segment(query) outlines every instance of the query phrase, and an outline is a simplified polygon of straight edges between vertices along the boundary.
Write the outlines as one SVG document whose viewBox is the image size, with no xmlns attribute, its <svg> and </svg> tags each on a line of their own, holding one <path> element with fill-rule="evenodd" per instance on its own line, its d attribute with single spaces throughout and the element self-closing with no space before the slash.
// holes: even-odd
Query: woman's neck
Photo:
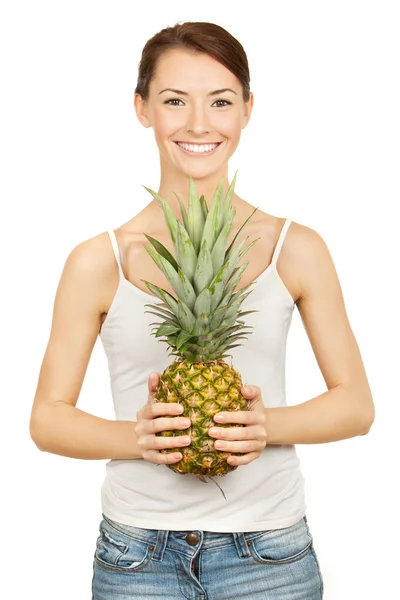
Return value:
<svg viewBox="0 0 400 600">
<path fill-rule="evenodd" d="M 185 175 L 176 176 L 176 174 L 163 174 L 161 178 L 158 193 L 163 198 L 169 203 L 175 215 L 180 214 L 180 206 L 175 194 L 178 195 L 186 209 L 188 211 L 189 199 L 189 176 Z M 208 206 L 210 206 L 217 187 L 221 180 L 224 179 L 223 196 L 227 193 L 230 183 L 227 174 L 221 173 L 215 173 L 206 178 L 201 178 L 197 179 L 193 177 L 194 184 L 199 198 L 203 194 Z"/>
</svg>

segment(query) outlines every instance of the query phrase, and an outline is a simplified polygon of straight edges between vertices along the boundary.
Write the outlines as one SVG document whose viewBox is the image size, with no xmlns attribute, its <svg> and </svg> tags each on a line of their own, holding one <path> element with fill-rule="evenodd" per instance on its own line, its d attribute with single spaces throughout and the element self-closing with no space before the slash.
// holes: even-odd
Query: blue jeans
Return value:
<svg viewBox="0 0 400 600">
<path fill-rule="evenodd" d="M 160 531 L 133 527 L 117 523 L 102 515 L 93 563 L 92 600 L 162 599 L 167 600 L 322 600 L 323 583 L 306 516 L 294 525 L 283 529 L 242 533 L 218 533 L 203 531 Z"/>
</svg>

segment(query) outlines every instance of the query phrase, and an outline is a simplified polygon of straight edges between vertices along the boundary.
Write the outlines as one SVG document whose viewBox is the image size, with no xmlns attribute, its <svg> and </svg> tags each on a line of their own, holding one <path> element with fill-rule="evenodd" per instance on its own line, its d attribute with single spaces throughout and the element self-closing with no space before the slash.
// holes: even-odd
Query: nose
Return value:
<svg viewBox="0 0 400 600">
<path fill-rule="evenodd" d="M 208 121 L 208 117 L 207 112 L 202 106 L 198 105 L 192 107 L 190 112 L 188 116 L 188 120 L 186 126 L 188 133 L 200 136 L 210 132 L 210 125 Z"/>
</svg>

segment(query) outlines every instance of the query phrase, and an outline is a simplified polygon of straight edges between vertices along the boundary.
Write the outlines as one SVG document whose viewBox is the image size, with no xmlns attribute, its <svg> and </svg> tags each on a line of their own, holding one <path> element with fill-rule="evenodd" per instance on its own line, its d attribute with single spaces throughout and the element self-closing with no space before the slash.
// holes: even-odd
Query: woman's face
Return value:
<svg viewBox="0 0 400 600">
<path fill-rule="evenodd" d="M 161 159 L 161 167 L 199 179 L 218 173 L 227 172 L 227 162 L 236 149 L 240 139 L 241 131 L 247 124 L 251 113 L 253 98 L 251 93 L 249 102 L 244 102 L 242 86 L 236 76 L 221 64 L 206 54 L 196 53 L 178 49 L 168 51 L 159 58 L 155 74 L 150 84 L 148 100 L 143 101 L 139 95 L 135 95 L 135 106 L 139 120 L 144 126 L 153 128 Z"/>
</svg>

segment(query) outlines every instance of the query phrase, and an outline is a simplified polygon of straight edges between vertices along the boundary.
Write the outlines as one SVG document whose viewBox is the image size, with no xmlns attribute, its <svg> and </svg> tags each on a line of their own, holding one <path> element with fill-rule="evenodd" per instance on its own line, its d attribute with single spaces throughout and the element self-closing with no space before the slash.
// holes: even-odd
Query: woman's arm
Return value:
<svg viewBox="0 0 400 600">
<path fill-rule="evenodd" d="M 300 315 L 328 390 L 315 398 L 294 406 L 271 408 L 265 409 L 266 414 L 267 444 L 280 444 L 319 443 L 335 441 L 367 433 L 374 421 L 375 411 L 371 392 L 358 346 L 348 319 L 341 288 L 333 261 L 325 242 L 317 232 L 310 228 L 292 223 L 293 232 L 292 237 L 297 252 L 293 255 L 295 273 L 299 273 L 301 292 L 297 304 Z"/>
<path fill-rule="evenodd" d="M 100 329 L 101 316 L 106 310 L 104 299 L 110 294 L 110 287 L 118 287 L 118 270 L 105 233 L 77 245 L 67 258 L 56 293 L 50 337 L 42 363 L 30 421 L 30 436 L 41 450 L 69 457 L 84 459 L 110 459 L 139 458 L 141 454 L 137 446 L 134 421 L 112 421 L 94 416 L 76 408 L 77 402 L 94 345 Z"/>
</svg>

